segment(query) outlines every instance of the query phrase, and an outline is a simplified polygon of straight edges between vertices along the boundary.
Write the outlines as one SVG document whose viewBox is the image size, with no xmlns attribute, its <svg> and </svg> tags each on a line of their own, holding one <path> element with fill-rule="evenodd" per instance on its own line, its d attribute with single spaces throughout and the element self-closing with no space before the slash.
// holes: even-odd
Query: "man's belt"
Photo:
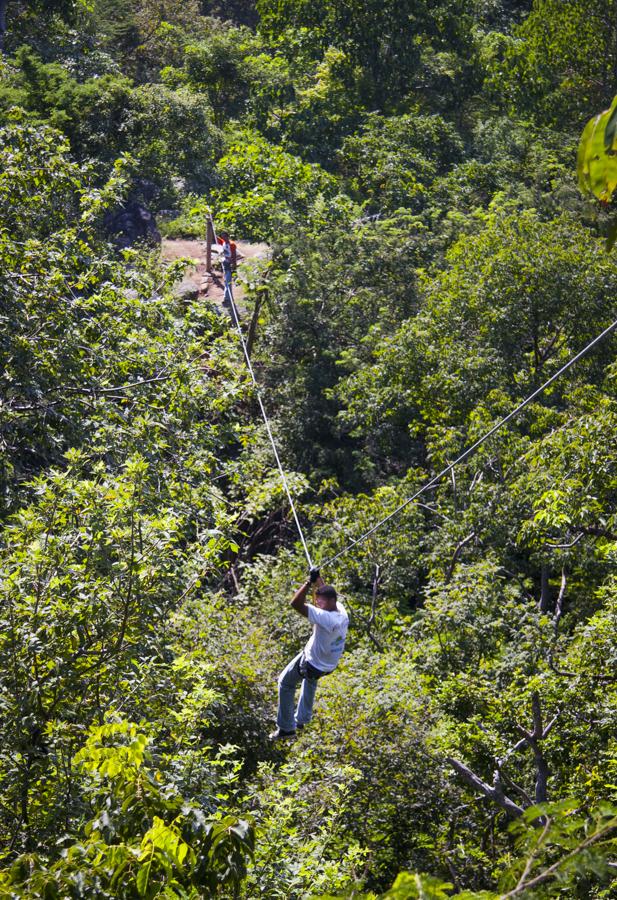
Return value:
<svg viewBox="0 0 617 900">
<path fill-rule="evenodd" d="M 307 660 L 303 654 L 298 664 L 298 669 L 302 678 L 316 680 L 331 673 L 320 670 L 315 667 Z"/>
</svg>

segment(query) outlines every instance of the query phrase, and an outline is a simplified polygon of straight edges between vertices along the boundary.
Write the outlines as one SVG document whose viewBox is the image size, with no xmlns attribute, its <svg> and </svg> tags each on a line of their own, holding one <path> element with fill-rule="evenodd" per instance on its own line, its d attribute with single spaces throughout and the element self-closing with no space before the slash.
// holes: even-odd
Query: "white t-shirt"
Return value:
<svg viewBox="0 0 617 900">
<path fill-rule="evenodd" d="M 338 600 L 336 610 L 331 611 L 322 609 L 311 604 L 308 605 L 308 618 L 313 627 L 313 632 L 304 650 L 305 659 L 313 666 L 323 672 L 329 672 L 335 669 L 343 652 L 348 628 L 349 618 L 344 606 Z"/>
</svg>

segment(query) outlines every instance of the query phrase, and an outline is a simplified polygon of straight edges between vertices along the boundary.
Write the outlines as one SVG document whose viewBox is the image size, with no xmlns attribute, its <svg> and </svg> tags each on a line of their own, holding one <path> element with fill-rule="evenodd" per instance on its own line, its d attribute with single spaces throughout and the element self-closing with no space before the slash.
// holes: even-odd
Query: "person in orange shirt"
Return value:
<svg viewBox="0 0 617 900">
<path fill-rule="evenodd" d="M 224 277 L 224 281 L 226 288 L 231 288 L 232 278 L 232 271 L 236 268 L 237 256 L 237 248 L 235 243 L 230 241 L 229 233 L 226 231 L 221 231 L 217 239 L 218 243 L 222 246 L 222 261 Z"/>
</svg>

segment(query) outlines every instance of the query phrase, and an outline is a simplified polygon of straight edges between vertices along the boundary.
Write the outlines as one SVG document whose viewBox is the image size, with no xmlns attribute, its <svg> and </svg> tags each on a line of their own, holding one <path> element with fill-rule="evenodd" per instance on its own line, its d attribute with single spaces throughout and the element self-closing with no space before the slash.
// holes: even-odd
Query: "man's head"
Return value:
<svg viewBox="0 0 617 900">
<path fill-rule="evenodd" d="M 225 241 L 229 241 L 229 233 L 226 231 L 220 231 L 219 233 L 219 237 L 223 239 Z"/>
<path fill-rule="evenodd" d="M 337 592 L 333 586 L 324 584 L 316 590 L 315 599 L 316 604 L 320 609 L 331 610 L 336 610 Z"/>
</svg>

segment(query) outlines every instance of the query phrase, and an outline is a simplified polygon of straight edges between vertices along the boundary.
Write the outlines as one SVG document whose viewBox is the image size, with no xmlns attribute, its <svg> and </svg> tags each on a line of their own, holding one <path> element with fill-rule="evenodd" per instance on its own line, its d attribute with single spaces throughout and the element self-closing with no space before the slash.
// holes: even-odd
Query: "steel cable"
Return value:
<svg viewBox="0 0 617 900">
<path fill-rule="evenodd" d="M 571 367 L 606 337 L 617 329 L 616 319 L 539 387 L 520 403 L 507 415 L 501 419 L 482 436 L 460 454 L 457 458 L 429 480 L 411 496 L 398 505 L 394 510 L 357 538 L 353 540 L 341 550 L 321 563 L 320 566 L 328 566 L 348 553 L 353 547 L 358 546 L 423 494 L 437 484 L 458 465 L 464 461 L 492 436 L 514 418 Z M 307 545 L 273 436 L 247 349 L 230 285 L 225 284 L 225 294 L 229 299 L 235 323 L 240 339 L 247 367 L 255 388 L 260 408 L 284 487 L 287 494 L 298 532 L 309 566 L 313 565 Z M 212 217 L 211 220 L 215 241 L 216 234 Z"/>
<path fill-rule="evenodd" d="M 284 488 L 288 498 L 293 516 L 309 567 L 314 567 L 311 558 L 284 470 L 279 455 L 265 408 L 261 396 L 258 383 L 255 376 L 241 326 L 231 287 L 225 280 L 225 270 L 223 274 L 225 284 L 223 296 L 228 298 L 242 347 L 246 365 L 255 388 L 256 395 L 264 422 Z M 210 217 L 214 237 L 217 242 L 216 232 L 213 219 Z"/>
<path fill-rule="evenodd" d="M 589 343 L 554 374 L 506 416 L 496 423 L 493 427 L 474 443 L 470 446 L 451 463 L 434 476 L 410 497 L 403 502 L 391 513 L 378 522 L 374 526 L 320 565 L 325 566 L 330 565 L 373 534 L 386 523 L 394 518 L 400 512 L 424 493 L 435 485 L 483 444 L 488 439 L 516 416 L 530 403 L 597 344 L 617 328 L 617 319 Z"/>
</svg>

